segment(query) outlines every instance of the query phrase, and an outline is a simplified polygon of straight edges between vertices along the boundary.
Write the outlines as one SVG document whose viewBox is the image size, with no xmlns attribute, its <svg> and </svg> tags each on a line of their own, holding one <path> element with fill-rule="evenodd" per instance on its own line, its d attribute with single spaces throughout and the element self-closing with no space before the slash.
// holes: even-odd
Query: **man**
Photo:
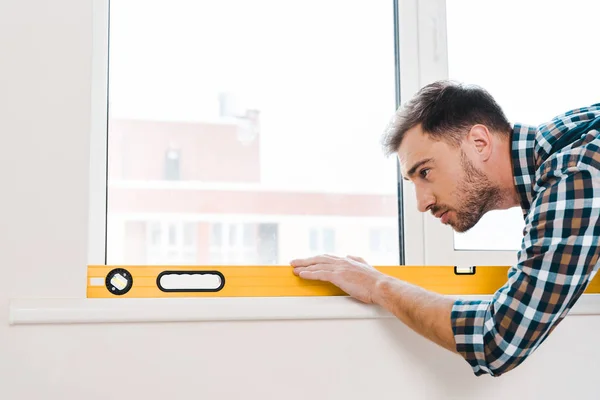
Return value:
<svg viewBox="0 0 600 400">
<path fill-rule="evenodd" d="M 524 237 L 517 264 L 510 269 L 506 284 L 495 293 L 490 301 L 456 301 L 380 273 L 358 257 L 341 258 L 327 255 L 291 261 L 294 273 L 302 278 L 329 281 L 357 300 L 382 306 L 418 333 L 447 349 L 463 356 L 478 376 L 485 373 L 498 377 L 521 364 L 548 336 L 564 317 L 584 291 L 600 265 L 600 104 L 569 111 L 540 126 L 510 125 L 501 109 L 484 89 L 441 80 L 422 88 L 411 101 L 398 110 L 384 138 L 387 155 L 397 153 L 403 178 L 415 184 L 418 207 L 421 212 L 430 212 L 458 232 L 468 231 L 487 211 L 521 206 L 525 219 Z"/>
</svg>

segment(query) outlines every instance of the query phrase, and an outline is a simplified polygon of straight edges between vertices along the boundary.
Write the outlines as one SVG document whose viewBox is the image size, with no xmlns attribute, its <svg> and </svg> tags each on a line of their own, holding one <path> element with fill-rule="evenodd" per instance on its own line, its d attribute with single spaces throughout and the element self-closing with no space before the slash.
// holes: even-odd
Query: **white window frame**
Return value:
<svg viewBox="0 0 600 400">
<path fill-rule="evenodd" d="M 108 140 L 107 133 L 108 123 L 107 119 L 108 109 L 107 93 L 108 89 L 108 50 L 109 34 L 108 30 L 109 16 L 109 0 L 93 0 L 92 44 L 91 103 L 90 152 L 88 239 L 88 265 L 102 265 L 107 263 L 107 240 L 106 236 L 107 222 L 107 187 L 108 165 Z"/>
<path fill-rule="evenodd" d="M 398 0 L 397 20 L 399 32 L 401 101 L 405 101 L 411 97 L 423 86 L 436 80 L 448 78 L 448 60 L 446 36 L 446 0 Z M 106 230 L 107 117 L 107 83 L 108 0 L 94 0 L 94 31 L 92 105 L 92 130 L 90 162 L 90 187 L 89 264 L 105 264 Z M 420 213 L 417 208 L 416 195 L 413 185 L 403 184 L 404 251 L 405 265 L 424 266 L 432 265 L 443 266 L 489 265 L 504 266 L 512 265 L 516 260 L 516 251 L 465 251 L 455 250 L 453 231 L 428 214 Z M 405 233 L 410 229 L 410 234 Z"/>
<path fill-rule="evenodd" d="M 108 29 L 109 13 L 109 0 L 93 0 L 92 90 L 91 109 L 90 168 L 88 248 L 88 265 L 106 265 L 107 179 L 108 167 L 107 124 L 108 102 L 106 96 L 108 89 L 108 51 L 109 33 Z M 437 26 L 423 22 L 443 0 L 398 0 L 398 12 L 396 16 L 399 31 L 401 99 L 407 99 L 417 92 L 424 82 L 430 81 L 436 72 L 427 70 L 432 68 L 431 55 L 426 52 L 436 48 L 430 45 L 428 51 L 426 42 L 432 38 L 431 32 L 435 30 Z M 417 212 L 416 199 L 413 187 L 404 184 L 403 195 L 403 209 L 404 227 L 410 227 L 410 235 L 404 234 L 404 249 L 405 265 L 426 265 L 425 241 L 425 222 L 423 214 Z M 424 52 L 418 47 L 425 47 Z"/>
<path fill-rule="evenodd" d="M 346 297 L 226 298 L 120 299 L 86 299 L 82 290 L 82 298 L 51 298 L 11 299 L 9 321 L 11 325 L 32 324 L 199 321 L 209 321 L 295 319 L 352 319 L 395 318 L 393 315 L 379 308 L 366 305 Z M 107 65 L 109 0 L 93 0 L 93 35 L 91 105 L 88 252 L 88 265 L 102 265 L 106 263 L 107 181 Z M 447 60 L 445 38 L 445 0 L 398 0 L 397 20 L 399 31 L 401 94 L 402 101 L 408 99 L 424 84 L 447 76 Z M 439 223 L 418 212 L 414 188 L 410 185 L 403 185 L 403 227 L 410 229 L 410 235 L 403 234 L 405 265 L 451 265 L 473 260 L 468 255 L 453 251 L 451 231 L 441 228 Z M 570 315 L 600 315 L 600 295 L 584 295 L 571 311 Z M 469 252 L 480 261 L 482 255 L 491 264 L 510 265 L 500 252 Z M 459 296 L 464 299 L 473 298 L 485 298 L 489 296 Z"/>
<path fill-rule="evenodd" d="M 423 239 L 422 247 L 418 250 L 407 244 L 407 264 L 431 265 L 440 266 L 450 265 L 455 266 L 512 266 L 517 260 L 517 250 L 454 250 L 454 231 L 448 226 L 442 224 L 431 215 L 418 212 L 415 193 L 413 185 L 404 185 L 404 214 L 406 222 L 404 227 L 409 226 L 414 231 L 415 227 L 422 231 L 417 236 Z M 401 80 L 403 87 L 409 82 L 414 84 L 402 92 L 403 101 L 411 97 L 418 88 L 437 80 L 449 78 L 448 64 L 446 10 L 446 0 L 415 0 L 406 2 L 417 8 L 418 20 L 417 25 L 418 44 L 414 45 L 406 44 L 404 58 L 418 59 L 417 71 L 406 71 L 408 76 L 403 76 Z M 405 63 L 401 65 L 405 69 L 410 67 Z M 420 249 L 421 253 L 417 254 Z"/>
</svg>

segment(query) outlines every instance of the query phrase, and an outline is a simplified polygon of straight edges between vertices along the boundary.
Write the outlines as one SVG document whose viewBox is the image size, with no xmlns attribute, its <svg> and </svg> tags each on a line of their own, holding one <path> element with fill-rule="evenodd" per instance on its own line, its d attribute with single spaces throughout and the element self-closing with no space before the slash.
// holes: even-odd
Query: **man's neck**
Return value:
<svg viewBox="0 0 600 400">
<path fill-rule="evenodd" d="M 510 140 L 500 140 L 500 150 L 494 163 L 493 178 L 500 189 L 500 198 L 496 205 L 496 209 L 502 210 L 518 206 L 520 206 L 520 197 L 517 189 L 515 185 L 515 181 L 511 153 L 511 147 Z"/>
<path fill-rule="evenodd" d="M 502 197 L 498 205 L 497 209 L 505 210 L 514 207 L 520 206 L 520 197 L 513 182 L 510 188 L 506 188 L 502 190 Z"/>
</svg>

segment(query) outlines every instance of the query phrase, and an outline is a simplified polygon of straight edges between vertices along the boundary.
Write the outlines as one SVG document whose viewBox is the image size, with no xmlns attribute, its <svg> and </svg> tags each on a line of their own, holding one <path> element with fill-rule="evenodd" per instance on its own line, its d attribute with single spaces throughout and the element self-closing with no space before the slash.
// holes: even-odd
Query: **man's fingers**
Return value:
<svg viewBox="0 0 600 400">
<path fill-rule="evenodd" d="M 294 267 L 307 267 L 311 265 L 320 264 L 325 264 L 334 262 L 337 259 L 332 256 L 324 255 L 312 257 L 301 259 L 296 259 L 291 261 L 290 264 Z"/>
<path fill-rule="evenodd" d="M 299 273 L 299 277 L 303 279 L 312 280 L 329 281 L 329 276 L 330 276 L 328 271 L 318 270 L 304 270 Z"/>
<path fill-rule="evenodd" d="M 295 275 L 299 275 L 302 272 L 306 271 L 310 272 L 321 271 L 329 272 L 334 270 L 334 266 L 333 264 L 329 264 L 317 263 L 319 264 L 314 264 L 304 267 L 294 267 L 293 271 Z"/>
</svg>

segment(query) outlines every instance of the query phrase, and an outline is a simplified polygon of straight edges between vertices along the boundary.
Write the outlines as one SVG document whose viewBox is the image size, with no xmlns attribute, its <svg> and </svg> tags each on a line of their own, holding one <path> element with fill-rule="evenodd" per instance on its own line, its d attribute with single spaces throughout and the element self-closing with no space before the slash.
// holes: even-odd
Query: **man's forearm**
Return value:
<svg viewBox="0 0 600 400">
<path fill-rule="evenodd" d="M 377 283 L 372 296 L 375 303 L 383 307 L 416 332 L 450 351 L 456 353 L 456 347 L 451 322 L 451 312 L 454 301 L 441 295 L 426 290 L 414 285 L 390 277 L 386 277 Z"/>
</svg>

